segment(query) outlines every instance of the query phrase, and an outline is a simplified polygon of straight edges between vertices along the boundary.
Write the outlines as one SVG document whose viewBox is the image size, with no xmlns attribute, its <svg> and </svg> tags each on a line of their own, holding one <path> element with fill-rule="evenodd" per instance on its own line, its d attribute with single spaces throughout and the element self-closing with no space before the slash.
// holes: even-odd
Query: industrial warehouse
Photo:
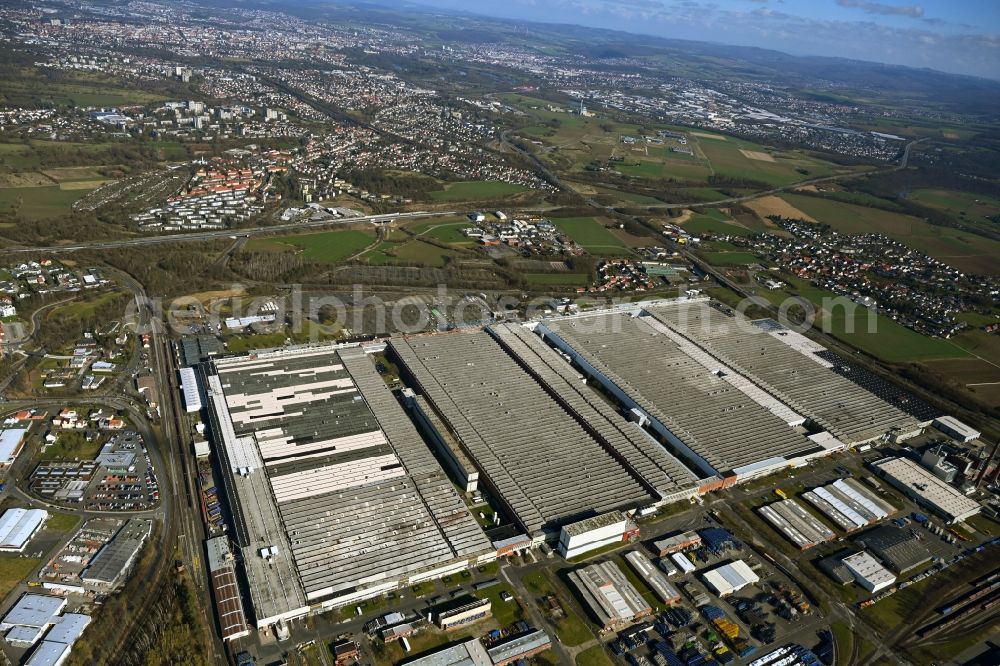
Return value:
<svg viewBox="0 0 1000 666">
<path fill-rule="evenodd" d="M 725 314 L 712 306 L 707 298 L 665 301 L 536 322 L 535 330 L 638 418 L 702 479 L 704 487 L 722 487 L 844 448 L 886 437 L 901 440 L 920 433 L 922 426 L 916 420 L 833 371 L 833 365 L 815 353 L 823 349 L 772 322 L 760 327 L 736 313 Z"/>
<path fill-rule="evenodd" d="M 258 628 L 320 610 L 376 596 L 403 585 L 446 575 L 494 558 L 496 553 L 421 437 L 360 347 L 324 347 L 281 350 L 218 359 L 204 369 L 210 423 L 235 521 L 235 539 L 248 583 L 252 611 Z"/>
<path fill-rule="evenodd" d="M 556 541 L 562 527 L 618 510 L 629 514 L 718 489 L 879 438 L 905 439 L 922 431 L 921 423 L 835 372 L 831 363 L 817 354 L 823 348 L 771 322 L 767 326 L 718 311 L 706 298 L 655 301 L 533 321 L 525 325 L 506 323 L 445 333 L 393 337 L 387 351 L 397 360 L 417 422 L 440 453 L 460 487 L 484 489 L 533 541 Z M 574 548 L 561 543 L 560 552 L 583 553 L 576 545 L 615 539 L 573 529 Z M 539 432 L 545 432 L 546 448 L 536 446 Z"/>
<path fill-rule="evenodd" d="M 571 374 L 573 380 L 556 370 L 571 371 L 567 364 L 524 327 L 500 325 L 487 332 L 480 330 L 392 339 L 390 347 L 402 363 L 414 384 L 481 471 L 479 481 L 531 537 L 555 539 L 563 525 L 618 509 L 633 509 L 654 503 L 684 486 L 695 488 L 695 477 L 643 432 L 609 409 Z M 512 348 L 532 359 L 529 373 L 507 349 Z M 546 447 L 538 446 L 539 433 L 544 433 Z M 544 379 L 534 376 L 531 372 L 544 373 Z"/>
<path fill-rule="evenodd" d="M 913 461 L 903 457 L 891 457 L 874 463 L 873 467 L 892 484 L 920 504 L 928 508 L 950 523 L 964 520 L 980 512 L 982 506 Z"/>
<path fill-rule="evenodd" d="M 246 577 L 246 624 L 260 628 L 313 613 L 360 602 L 421 581 L 441 578 L 546 541 L 566 559 L 638 537 L 637 516 L 879 438 L 901 440 L 921 431 L 922 424 L 838 374 L 802 337 L 720 312 L 706 299 L 679 299 L 621 306 L 582 314 L 438 333 L 393 337 L 383 344 L 297 347 L 210 359 L 183 381 L 185 390 L 203 401 L 233 521 L 232 542 L 209 546 L 214 591 L 229 639 L 245 633 L 233 572 Z M 644 600 L 630 597 L 628 582 L 614 564 L 577 569 L 570 578 L 606 628 L 648 613 Z M 845 529 L 860 529 L 893 513 L 854 481 L 814 489 L 802 496 Z M 763 516 L 802 549 L 835 538 L 797 499 L 762 508 Z M 724 595 L 756 582 L 753 572 L 738 561 L 709 573 L 706 583 Z M 649 562 L 637 558 L 629 563 L 666 604 L 678 593 Z M 379 375 L 368 353 L 381 352 L 398 367 L 403 387 L 397 398 Z M 498 515 L 486 533 L 458 493 L 485 496 Z M 653 552 L 675 555 L 693 542 L 688 533 L 656 541 Z M 680 554 L 673 560 L 687 574 L 695 568 Z"/>
<path fill-rule="evenodd" d="M 568 573 L 568 577 L 600 626 L 606 629 L 618 627 L 650 614 L 652 609 L 615 563 L 610 561 L 605 561 L 586 566 Z"/>
</svg>

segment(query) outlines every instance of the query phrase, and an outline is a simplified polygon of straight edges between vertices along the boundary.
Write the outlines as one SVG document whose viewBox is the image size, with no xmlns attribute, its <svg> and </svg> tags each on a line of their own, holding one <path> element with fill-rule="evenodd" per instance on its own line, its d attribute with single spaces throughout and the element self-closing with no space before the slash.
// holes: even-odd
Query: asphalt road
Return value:
<svg viewBox="0 0 1000 666">
<path fill-rule="evenodd" d="M 648 208 L 657 208 L 667 210 L 730 204 L 748 201 L 805 186 L 832 182 L 876 174 L 893 172 L 906 168 L 912 146 L 926 139 L 917 139 L 906 144 L 899 164 L 870 171 L 835 175 L 804 180 L 787 185 L 736 197 L 730 197 L 713 201 L 700 201 L 680 203 L 668 203 L 643 205 Z M 533 154 L 518 147 L 509 140 L 506 132 L 502 132 L 501 141 L 511 149 L 531 161 L 550 183 L 566 191 L 574 191 Z M 585 202 L 590 206 L 604 210 L 609 209 L 588 196 L 581 195 Z"/>
<path fill-rule="evenodd" d="M 63 245 L 4 248 L 0 253 L 43 253 L 48 254 L 65 253 L 86 250 L 147 246 L 180 242 L 203 241 L 209 239 L 247 237 L 261 235 L 269 235 L 278 232 L 330 227 L 368 222 L 385 222 L 398 219 L 416 219 L 455 215 L 456 211 L 442 211 L 436 212 L 416 211 L 324 220 L 255 227 L 149 236 L 120 240 L 90 241 Z"/>
</svg>

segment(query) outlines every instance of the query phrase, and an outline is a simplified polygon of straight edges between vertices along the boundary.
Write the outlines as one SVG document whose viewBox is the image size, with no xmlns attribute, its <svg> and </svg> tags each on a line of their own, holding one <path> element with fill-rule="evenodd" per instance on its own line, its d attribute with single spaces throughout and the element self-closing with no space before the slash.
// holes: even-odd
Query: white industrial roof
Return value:
<svg viewBox="0 0 1000 666">
<path fill-rule="evenodd" d="M 665 575 L 653 565 L 647 557 L 637 551 L 629 551 L 624 557 L 638 574 L 644 579 L 662 601 L 670 602 L 681 597 L 668 581 Z"/>
<path fill-rule="evenodd" d="M 0 550 L 21 550 L 37 529 L 48 516 L 47 511 L 39 509 L 10 508 L 0 518 Z"/>
<path fill-rule="evenodd" d="M 737 591 L 749 585 L 757 583 L 760 579 L 742 559 L 722 565 L 702 574 L 703 581 L 717 593 L 720 597 Z"/>
<path fill-rule="evenodd" d="M 200 410 L 202 406 L 201 398 L 199 393 L 197 380 L 194 370 L 188 366 L 180 369 L 181 386 L 185 405 L 187 411 L 191 412 Z"/>
<path fill-rule="evenodd" d="M 27 593 L 23 595 L 0 621 L 0 630 L 16 626 L 42 627 L 52 622 L 55 617 L 66 606 L 66 599 L 53 596 Z"/>
<path fill-rule="evenodd" d="M 981 509 L 981 505 L 963 494 L 958 490 L 937 477 L 914 461 L 899 456 L 876 462 L 875 466 L 882 470 L 890 479 L 940 512 L 949 516 L 956 521 L 977 513 Z"/>
<path fill-rule="evenodd" d="M 63 662 L 69 654 L 71 650 L 71 645 L 64 643 L 44 640 L 36 649 L 32 654 L 30 659 L 25 664 L 25 666 L 57 666 Z"/>
<path fill-rule="evenodd" d="M 607 561 L 590 565 L 573 571 L 569 574 L 569 578 L 575 585 L 592 610 L 601 620 L 604 625 L 627 621 L 649 611 L 650 607 L 635 588 L 627 579 L 615 563 Z"/>
<path fill-rule="evenodd" d="M 76 641 L 87 627 L 91 621 L 91 617 L 87 615 L 78 613 L 67 613 L 58 619 L 45 638 L 46 642 L 53 642 L 69 644 L 70 645 Z"/>
<path fill-rule="evenodd" d="M 784 343 L 781 336 L 769 335 L 740 315 L 730 317 L 702 301 L 678 302 L 646 308 L 655 318 L 689 339 L 720 362 L 728 366 L 798 413 L 805 416 L 847 444 L 864 443 L 891 431 L 910 433 L 920 428 L 916 420 L 859 385 L 816 362 L 808 350 Z"/>
<path fill-rule="evenodd" d="M 704 472 L 709 468 L 714 473 L 742 468 L 761 461 L 795 457 L 818 447 L 789 425 L 803 422 L 803 417 L 784 402 L 747 380 L 732 365 L 713 358 L 697 341 L 683 335 L 666 322 L 652 316 L 635 317 L 626 313 L 600 313 L 586 316 L 547 320 L 538 325 L 545 338 L 570 355 L 591 374 L 599 373 L 602 383 L 613 385 L 612 392 L 618 390 L 683 443 L 688 462 Z"/>
<path fill-rule="evenodd" d="M 895 581 L 895 576 L 887 569 L 878 562 L 873 556 L 866 552 L 862 551 L 850 556 L 846 557 L 842 560 L 845 566 L 857 577 L 867 581 L 876 588 L 889 584 Z"/>
<path fill-rule="evenodd" d="M 24 436 L 27 432 L 27 428 L 12 428 L 8 429 L 0 430 L 0 462 L 5 462 L 10 461 L 13 457 Z"/>
<path fill-rule="evenodd" d="M 492 666 L 492 662 L 486 650 L 478 639 L 473 638 L 459 644 L 404 662 L 407 666 Z"/>
<path fill-rule="evenodd" d="M 945 415 L 935 419 L 935 426 L 941 425 L 955 432 L 960 434 L 964 437 L 972 439 L 977 439 L 981 434 L 979 431 L 949 415 Z"/>
</svg>

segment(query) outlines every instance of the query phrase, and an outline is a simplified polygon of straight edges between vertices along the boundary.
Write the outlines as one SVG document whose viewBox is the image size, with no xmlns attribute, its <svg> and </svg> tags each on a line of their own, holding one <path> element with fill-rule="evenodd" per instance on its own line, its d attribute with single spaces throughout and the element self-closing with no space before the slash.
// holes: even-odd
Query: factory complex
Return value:
<svg viewBox="0 0 1000 666">
<path fill-rule="evenodd" d="M 819 346 L 772 323 L 753 322 L 701 298 L 633 303 L 585 313 L 436 333 L 394 336 L 383 343 L 294 347 L 211 358 L 182 377 L 186 406 L 203 405 L 233 524 L 231 537 L 209 545 L 213 590 L 227 639 L 306 615 L 356 603 L 426 580 L 441 578 L 545 542 L 567 559 L 639 537 L 636 519 L 672 502 L 687 500 L 877 439 L 899 441 L 919 433 L 925 425 L 834 371 Z M 570 578 L 605 627 L 613 627 L 650 612 L 614 563 L 575 570 Z M 874 523 L 892 512 L 855 483 L 813 490 L 817 508 L 858 526 Z M 803 548 L 832 538 L 832 534 L 794 501 L 767 507 L 769 520 Z M 754 574 L 740 561 L 708 573 L 705 582 L 725 595 L 754 582 Z M 629 564 L 669 604 L 677 592 L 647 560 L 635 556 Z M 398 367 L 402 390 L 394 394 L 376 369 L 375 352 Z M 661 556 L 685 549 L 693 537 L 683 533 L 656 543 Z M 497 515 L 472 514 L 484 495 Z"/>
<path fill-rule="evenodd" d="M 495 558 L 495 551 L 410 420 L 360 347 L 279 350 L 218 359 L 203 368 L 210 422 L 235 524 L 234 536 L 248 581 L 252 610 L 258 628 L 382 594 L 400 586 L 446 575 Z M 228 557 L 220 550 L 215 571 L 223 571 Z M 225 584 L 216 582 L 217 601 L 225 597 Z M 227 603 L 227 613 L 237 610 Z"/>
<path fill-rule="evenodd" d="M 952 523 L 964 520 L 978 513 L 982 508 L 980 504 L 936 476 L 930 471 L 910 459 L 899 457 L 891 457 L 874 463 L 873 467 L 893 485 L 917 502 L 940 516 L 947 522 Z"/>
</svg>

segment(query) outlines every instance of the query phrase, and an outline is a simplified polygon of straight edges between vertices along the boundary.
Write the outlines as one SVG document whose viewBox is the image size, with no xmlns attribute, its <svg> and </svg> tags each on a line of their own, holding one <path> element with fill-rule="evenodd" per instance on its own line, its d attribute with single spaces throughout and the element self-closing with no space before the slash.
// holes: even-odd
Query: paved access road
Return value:
<svg viewBox="0 0 1000 666">
<path fill-rule="evenodd" d="M 254 227 L 149 236 L 117 240 L 88 241 L 64 245 L 5 248 L 0 252 L 11 253 L 43 253 L 47 254 L 66 253 L 85 250 L 137 247 L 182 242 L 202 241 L 208 239 L 246 237 L 272 234 L 279 232 L 328 227 L 369 222 L 387 222 L 399 219 L 417 219 L 457 215 L 457 211 L 415 211 L 323 220 Z"/>
</svg>

